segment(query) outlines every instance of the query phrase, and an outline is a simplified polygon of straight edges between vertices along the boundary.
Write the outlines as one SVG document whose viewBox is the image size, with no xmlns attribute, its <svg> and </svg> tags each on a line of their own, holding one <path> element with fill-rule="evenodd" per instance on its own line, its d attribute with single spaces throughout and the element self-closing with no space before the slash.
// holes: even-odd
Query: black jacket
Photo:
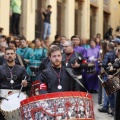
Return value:
<svg viewBox="0 0 120 120">
<path fill-rule="evenodd" d="M 71 55 L 71 56 L 68 61 L 68 65 L 66 66 L 66 62 L 67 54 L 65 53 L 62 54 L 62 60 L 63 66 L 67 67 L 68 68 L 72 68 L 71 65 L 72 63 L 73 65 L 75 61 L 79 62 L 77 63 L 80 64 L 80 67 L 76 68 L 73 68 L 74 72 L 75 70 L 76 75 L 81 74 L 81 70 L 82 70 L 88 67 L 88 64 L 83 62 L 84 60 L 85 62 L 85 59 L 81 53 L 75 52 Z"/>
<path fill-rule="evenodd" d="M 47 86 L 47 90 L 41 90 L 41 94 L 48 93 L 58 92 L 65 91 L 79 91 L 79 85 L 68 73 L 65 68 L 66 67 L 62 67 L 61 69 L 60 80 L 60 84 L 62 87 L 62 89 L 60 90 L 57 88 L 59 84 L 58 78 L 57 77 L 55 73 L 52 68 L 53 67 L 50 67 L 46 69 L 42 71 L 43 72 L 39 75 L 38 79 L 40 80 L 41 84 L 43 83 Z"/>
<path fill-rule="evenodd" d="M 5 65 L 1 65 L 0 68 L 0 89 L 11 89 L 13 86 L 13 89 L 20 89 L 21 87 L 21 81 L 24 80 L 25 76 L 28 78 L 26 79 L 28 82 L 28 83 L 27 87 L 23 87 L 22 91 L 26 91 L 31 89 L 30 79 L 24 67 L 21 66 L 16 64 L 13 68 L 12 71 L 12 80 L 14 80 L 14 83 L 12 87 L 10 83 L 11 77 L 11 75 L 10 70 L 7 64 L 3 64 Z"/>
</svg>

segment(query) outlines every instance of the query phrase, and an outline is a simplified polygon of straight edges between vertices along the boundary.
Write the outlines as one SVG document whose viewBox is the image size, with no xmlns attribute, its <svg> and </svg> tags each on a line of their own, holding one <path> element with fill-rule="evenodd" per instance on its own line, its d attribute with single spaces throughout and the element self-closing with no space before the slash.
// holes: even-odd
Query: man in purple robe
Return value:
<svg viewBox="0 0 120 120">
<path fill-rule="evenodd" d="M 97 59 L 98 61 L 99 55 L 99 50 L 96 46 L 96 44 L 94 40 L 91 40 L 90 43 L 90 48 L 88 48 L 85 52 L 85 57 L 88 61 L 89 62 L 93 62 L 95 65 L 95 72 L 91 74 L 86 74 L 85 83 L 86 81 L 86 86 L 89 91 L 89 92 L 93 92 L 96 93 L 98 89 L 98 77 L 97 77 L 99 73 L 98 63 Z"/>
<path fill-rule="evenodd" d="M 81 42 L 79 37 L 75 36 L 72 36 L 71 39 L 72 43 L 73 41 L 74 51 L 80 53 L 84 56 L 85 49 L 84 48 L 80 46 Z"/>
</svg>

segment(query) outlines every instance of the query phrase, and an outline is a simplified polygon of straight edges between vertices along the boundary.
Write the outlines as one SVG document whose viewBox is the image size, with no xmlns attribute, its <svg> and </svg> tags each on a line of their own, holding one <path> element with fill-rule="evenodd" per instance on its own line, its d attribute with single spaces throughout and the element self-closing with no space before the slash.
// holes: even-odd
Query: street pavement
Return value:
<svg viewBox="0 0 120 120">
<path fill-rule="evenodd" d="M 106 113 L 100 113 L 98 110 L 98 108 L 101 108 L 103 106 L 98 105 L 98 94 L 92 94 L 93 98 L 94 108 L 95 120 L 113 120 L 115 119 L 108 114 Z"/>
</svg>

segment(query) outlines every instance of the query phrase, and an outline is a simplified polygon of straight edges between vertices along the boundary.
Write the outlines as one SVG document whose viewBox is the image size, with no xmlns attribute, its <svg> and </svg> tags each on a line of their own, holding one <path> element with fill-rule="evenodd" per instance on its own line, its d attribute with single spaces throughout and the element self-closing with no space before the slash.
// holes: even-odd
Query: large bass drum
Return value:
<svg viewBox="0 0 120 120">
<path fill-rule="evenodd" d="M 19 98 L 18 95 L 20 93 L 15 93 L 13 94 L 12 94 L 5 98 L 7 99 L 3 100 L 2 101 L 0 107 L 0 109 L 6 120 L 21 120 L 20 109 L 20 102 L 25 99 L 26 99 L 27 96 L 25 95 L 27 94 L 21 93 Z"/>
<path fill-rule="evenodd" d="M 56 92 L 58 93 L 53 93 L 36 96 L 31 97 L 26 99 L 22 101 L 21 102 L 21 110 L 22 120 L 95 120 L 94 118 L 93 105 L 92 96 L 89 94 L 85 92 Z"/>
</svg>

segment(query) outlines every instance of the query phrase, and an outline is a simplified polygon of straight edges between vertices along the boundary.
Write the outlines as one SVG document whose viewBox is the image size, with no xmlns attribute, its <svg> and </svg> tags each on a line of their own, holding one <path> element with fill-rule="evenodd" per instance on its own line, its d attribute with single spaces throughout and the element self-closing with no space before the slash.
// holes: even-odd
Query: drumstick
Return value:
<svg viewBox="0 0 120 120">
<path fill-rule="evenodd" d="M 21 90 L 22 92 L 23 85 L 21 85 L 21 88 L 17 97 L 19 98 L 20 96 Z M 26 80 L 27 76 L 25 76 L 24 80 Z"/>
<path fill-rule="evenodd" d="M 114 76 L 120 72 L 120 68 L 115 74 L 112 75 Z"/>
<path fill-rule="evenodd" d="M 108 76 L 108 73 L 104 70 L 106 69 L 103 69 L 106 75 Z"/>
<path fill-rule="evenodd" d="M 21 85 L 21 88 L 17 97 L 19 98 L 20 96 L 21 90 L 22 92 L 23 85 Z"/>
<path fill-rule="evenodd" d="M 104 82 L 100 77 L 100 75 L 98 75 L 98 77 L 102 84 Z"/>
</svg>

